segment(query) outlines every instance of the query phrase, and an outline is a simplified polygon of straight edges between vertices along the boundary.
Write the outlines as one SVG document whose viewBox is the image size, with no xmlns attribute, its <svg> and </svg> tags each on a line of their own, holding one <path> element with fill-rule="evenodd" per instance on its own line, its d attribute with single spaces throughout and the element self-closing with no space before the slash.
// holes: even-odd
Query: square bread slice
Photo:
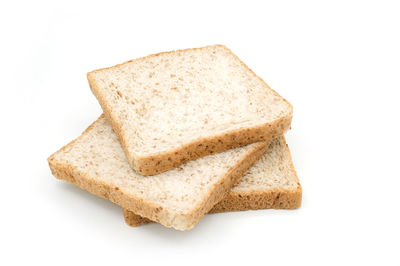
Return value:
<svg viewBox="0 0 400 266">
<path fill-rule="evenodd" d="M 65 180 L 101 197 L 108 199 L 117 204 L 142 216 L 167 226 L 180 230 L 186 230 L 192 228 L 214 205 L 225 197 L 234 184 L 238 183 L 243 175 L 261 156 L 267 148 L 268 143 L 262 142 L 257 143 L 201 158 L 187 163 L 178 168 L 153 176 L 143 176 L 134 172 L 128 163 L 119 142 L 106 117 L 102 116 L 91 125 L 82 135 L 49 157 L 48 161 L 52 172 L 57 178 Z"/>
<path fill-rule="evenodd" d="M 143 175 L 154 175 L 176 167 L 185 162 L 248 144 L 266 140 L 282 134 L 291 127 L 292 106 L 272 89 L 227 48 L 221 45 L 215 45 L 202 48 L 166 52 L 132 60 L 122 64 L 88 73 L 87 77 L 91 88 L 118 137 L 131 167 L 137 172 Z"/>
<path fill-rule="evenodd" d="M 284 137 L 279 137 L 272 140 L 267 150 L 263 155 L 260 160 L 253 165 L 238 185 L 234 186 L 226 197 L 212 208 L 209 213 L 252 210 L 263 209 L 294 209 L 300 207 L 302 198 L 302 189 L 292 161 L 290 151 L 287 145 Z M 128 210 L 124 209 L 124 217 L 127 224 L 131 226 L 137 226 L 152 222 L 151 220 L 142 217 Z"/>
</svg>

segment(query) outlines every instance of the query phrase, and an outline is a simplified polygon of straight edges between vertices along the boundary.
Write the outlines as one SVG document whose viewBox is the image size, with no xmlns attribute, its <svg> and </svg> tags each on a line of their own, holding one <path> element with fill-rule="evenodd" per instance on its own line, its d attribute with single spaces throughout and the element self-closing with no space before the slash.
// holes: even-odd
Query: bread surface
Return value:
<svg viewBox="0 0 400 266">
<path fill-rule="evenodd" d="M 122 64 L 88 73 L 89 84 L 117 135 L 131 167 L 137 172 L 143 175 L 154 175 L 174 168 L 188 161 L 248 144 L 267 140 L 280 135 L 290 128 L 292 116 L 292 106 L 272 89 L 225 46 L 216 45 L 200 48 L 161 53 L 129 61 Z"/>
</svg>

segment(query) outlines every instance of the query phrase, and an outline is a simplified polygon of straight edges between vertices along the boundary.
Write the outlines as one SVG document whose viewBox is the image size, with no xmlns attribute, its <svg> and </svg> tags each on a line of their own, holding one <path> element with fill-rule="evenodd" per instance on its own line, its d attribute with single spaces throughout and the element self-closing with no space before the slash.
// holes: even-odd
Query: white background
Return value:
<svg viewBox="0 0 400 266">
<path fill-rule="evenodd" d="M 0 264 L 87 265 L 169 264 L 207 265 L 216 263 L 246 265 L 400 265 L 400 174 L 399 170 L 400 132 L 400 7 L 398 1 L 328 1 L 221 2 L 204 0 L 195 2 L 145 1 L 105 4 L 98 2 L 2 1 L 0 5 L 1 145 L 1 175 Z M 303 203 L 300 209 L 293 211 L 266 210 L 208 215 L 191 231 L 181 232 L 154 224 L 133 229 L 125 225 L 120 207 L 54 178 L 49 171 L 46 159 L 52 153 L 77 136 L 102 113 L 87 84 L 86 72 L 161 51 L 202 46 L 216 43 L 225 44 L 272 87 L 294 105 L 293 129 L 286 135 L 303 189 Z"/>
</svg>

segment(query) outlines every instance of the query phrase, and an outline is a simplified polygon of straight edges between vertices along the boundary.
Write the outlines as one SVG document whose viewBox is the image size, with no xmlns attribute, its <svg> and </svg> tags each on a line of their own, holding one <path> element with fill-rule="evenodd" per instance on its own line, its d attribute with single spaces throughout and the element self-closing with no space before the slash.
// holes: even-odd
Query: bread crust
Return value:
<svg viewBox="0 0 400 266">
<path fill-rule="evenodd" d="M 282 135 L 290 128 L 293 110 L 292 105 L 285 99 L 280 96 L 288 105 L 290 109 L 289 114 L 285 117 L 278 119 L 273 122 L 254 127 L 231 131 L 226 133 L 207 138 L 202 138 L 172 150 L 151 155 L 151 156 L 136 157 L 127 150 L 126 138 L 121 125 L 116 118 L 104 95 L 102 94 L 96 81 L 92 76 L 93 73 L 104 70 L 115 68 L 132 62 L 136 60 L 141 60 L 149 57 L 153 57 L 173 52 L 182 52 L 192 50 L 204 49 L 208 47 L 186 49 L 159 53 L 132 60 L 107 68 L 99 69 L 88 73 L 87 76 L 91 90 L 99 102 L 106 116 L 118 138 L 125 153 L 130 165 L 134 170 L 142 175 L 155 175 L 177 167 L 183 163 L 203 157 L 208 155 L 222 152 L 234 148 L 257 142 L 267 141 L 275 137 Z M 254 77 L 258 79 L 277 96 L 280 95 L 274 91 L 243 62 L 228 48 L 222 45 L 215 45 L 225 49 L 241 63 Z"/>
<path fill-rule="evenodd" d="M 225 198 L 224 198 L 213 207 L 208 213 L 216 213 L 236 211 L 241 211 L 265 209 L 295 209 L 301 207 L 302 197 L 302 188 L 293 164 L 291 162 L 291 171 L 295 177 L 298 185 L 296 189 L 292 190 L 284 189 L 262 190 L 247 192 L 238 192 L 230 191 Z M 125 209 L 123 211 L 125 222 L 129 225 L 134 227 L 153 222 L 152 221 Z M 286 152 L 289 154 L 290 160 L 292 162 L 291 154 L 288 145 L 283 137 L 286 148 Z"/>
<path fill-rule="evenodd" d="M 209 212 L 209 214 L 225 212 L 270 209 L 295 209 L 301 207 L 302 195 L 302 190 L 300 186 L 295 190 L 282 190 L 260 191 L 253 191 L 250 193 L 241 193 L 231 192 L 222 200 L 213 207 Z M 130 226 L 134 227 L 150 223 L 152 223 L 152 221 L 146 218 L 140 216 L 124 208 L 123 213 L 125 221 Z"/>
<path fill-rule="evenodd" d="M 208 195 L 205 196 L 203 201 L 198 203 L 189 213 L 174 212 L 164 208 L 156 203 L 148 201 L 130 194 L 122 188 L 114 187 L 93 178 L 72 165 L 60 162 L 55 159 L 55 155 L 59 152 L 62 152 L 74 143 L 93 127 L 94 123 L 83 132 L 81 136 L 71 142 L 49 157 L 48 161 L 51 171 L 56 178 L 64 180 L 76 185 L 81 188 L 101 197 L 109 200 L 141 216 L 162 224 L 167 227 L 172 227 L 179 230 L 187 230 L 192 228 L 214 205 L 225 197 L 233 185 L 236 184 L 249 168 L 260 158 L 267 148 L 270 141 L 257 143 L 252 149 L 248 151 L 238 163 L 227 172 L 225 176 L 209 190 Z"/>
</svg>

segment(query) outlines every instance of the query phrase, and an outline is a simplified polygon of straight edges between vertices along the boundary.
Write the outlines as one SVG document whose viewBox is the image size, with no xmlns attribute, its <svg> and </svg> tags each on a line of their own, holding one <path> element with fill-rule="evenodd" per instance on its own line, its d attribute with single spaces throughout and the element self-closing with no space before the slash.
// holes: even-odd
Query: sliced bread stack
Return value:
<svg viewBox="0 0 400 266">
<path fill-rule="evenodd" d="M 292 116 L 292 106 L 272 89 L 225 46 L 216 45 L 201 48 L 167 52 L 136 59 L 122 64 L 88 73 L 90 88 L 98 100 L 104 112 L 82 135 L 49 157 L 48 161 L 52 172 L 57 178 L 65 180 L 101 197 L 108 199 L 124 208 L 124 216 L 127 224 L 135 226 L 152 221 L 180 230 L 191 229 L 207 213 L 268 208 L 291 209 L 299 207 L 301 203 L 301 188 L 283 135 L 290 127 Z"/>
</svg>

